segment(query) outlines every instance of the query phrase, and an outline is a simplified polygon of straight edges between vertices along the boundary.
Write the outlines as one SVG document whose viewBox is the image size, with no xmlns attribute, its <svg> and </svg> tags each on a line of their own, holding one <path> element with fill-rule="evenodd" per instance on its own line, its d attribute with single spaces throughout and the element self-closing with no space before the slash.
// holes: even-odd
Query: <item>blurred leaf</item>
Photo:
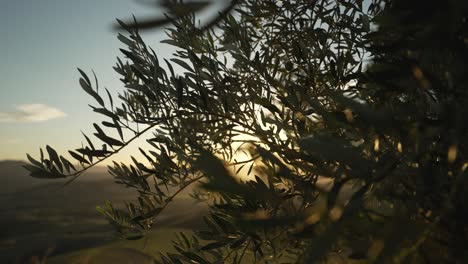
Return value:
<svg viewBox="0 0 468 264">
<path fill-rule="evenodd" d="M 201 11 L 210 5 L 212 1 L 190 1 L 178 3 L 173 2 L 169 3 L 166 1 L 159 2 L 159 6 L 168 9 L 169 14 L 164 17 L 160 18 L 155 18 L 144 20 L 139 20 L 137 23 L 135 18 L 134 22 L 124 21 L 117 19 L 118 25 L 114 25 L 114 29 L 123 29 L 127 30 L 136 29 L 141 30 L 158 28 L 167 25 L 171 23 L 176 19 L 189 15 L 190 13 L 197 12 Z"/>
<path fill-rule="evenodd" d="M 364 159 L 359 151 L 351 146 L 348 142 L 342 139 L 326 135 L 319 135 L 315 136 L 311 136 L 303 138 L 299 142 L 301 149 L 305 151 L 310 154 L 322 157 L 323 159 L 337 161 L 341 163 L 346 164 L 358 172 L 360 173 L 355 176 L 365 177 L 364 176 L 368 175 L 371 163 L 365 159 Z"/>
</svg>

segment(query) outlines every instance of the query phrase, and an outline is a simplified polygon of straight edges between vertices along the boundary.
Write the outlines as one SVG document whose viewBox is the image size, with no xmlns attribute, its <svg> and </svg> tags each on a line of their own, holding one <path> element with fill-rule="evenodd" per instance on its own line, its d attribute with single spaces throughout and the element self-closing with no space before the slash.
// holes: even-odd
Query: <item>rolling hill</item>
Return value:
<svg viewBox="0 0 468 264">
<path fill-rule="evenodd" d="M 24 161 L 0 161 L 0 222 L 0 263 L 22 263 L 32 256 L 44 255 L 46 251 L 51 251 L 51 256 L 70 255 L 77 256 L 72 252 L 91 252 L 84 250 L 103 246 L 108 251 L 112 251 L 112 247 L 105 246 L 115 244 L 116 238 L 111 227 L 107 222 L 95 209 L 96 205 L 100 205 L 109 200 L 118 205 L 126 201 L 131 201 L 136 196 L 133 191 L 115 183 L 112 177 L 108 175 L 104 167 L 94 168 L 72 183 L 64 187 L 64 180 L 43 180 L 31 178 L 23 167 Z M 169 206 L 156 223 L 157 230 L 164 233 L 167 239 L 158 239 L 156 242 L 168 244 L 171 238 L 167 231 L 174 231 L 190 229 L 200 225 L 199 217 L 205 210 L 203 206 L 194 206 L 193 201 L 184 196 L 176 200 L 173 205 Z M 130 243 L 125 243 L 127 247 L 134 248 Z M 159 245 L 164 249 L 168 245 Z M 117 244 L 120 248 L 123 244 Z"/>
</svg>

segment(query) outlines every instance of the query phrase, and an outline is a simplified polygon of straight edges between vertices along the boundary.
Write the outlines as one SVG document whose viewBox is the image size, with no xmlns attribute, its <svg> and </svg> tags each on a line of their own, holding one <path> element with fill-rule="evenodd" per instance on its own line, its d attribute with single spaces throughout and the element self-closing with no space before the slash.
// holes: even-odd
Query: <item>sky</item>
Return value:
<svg viewBox="0 0 468 264">
<path fill-rule="evenodd" d="M 153 6 L 133 0 L 2 0 L 0 13 L 0 160 L 7 159 L 21 160 L 26 158 L 26 152 L 38 157 L 39 147 L 50 145 L 61 153 L 80 146 L 83 140 L 81 130 L 90 135 L 93 131 L 92 123 L 104 120 L 89 108 L 88 104 L 94 104 L 93 99 L 82 90 L 78 83 L 79 77 L 77 66 L 92 76 L 91 70 L 95 71 L 101 87 L 105 87 L 115 94 L 123 89 L 118 76 L 113 70 L 117 56 L 123 57 L 118 49 L 126 46 L 116 39 L 118 32 L 112 29 L 116 17 L 123 20 L 131 19 L 133 14 L 138 18 L 151 17 L 163 13 Z M 168 57 L 176 51 L 173 47 L 159 42 L 167 37 L 162 29 L 142 33 L 144 39 L 156 52 L 159 57 Z"/>
</svg>

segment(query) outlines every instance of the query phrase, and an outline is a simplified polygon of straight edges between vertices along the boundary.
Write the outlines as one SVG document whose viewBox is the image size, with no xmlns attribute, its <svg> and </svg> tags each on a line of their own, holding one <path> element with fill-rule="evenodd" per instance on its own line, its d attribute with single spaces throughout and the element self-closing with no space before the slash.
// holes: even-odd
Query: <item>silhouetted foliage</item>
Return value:
<svg viewBox="0 0 468 264">
<path fill-rule="evenodd" d="M 98 91 L 98 84 L 81 71 L 80 85 L 98 104 L 92 109 L 109 119 L 95 125 L 95 137 L 108 146 L 99 150 L 86 135 L 87 144 L 69 153 L 82 167 L 75 166 L 47 145 L 48 159 L 42 153 L 39 162 L 30 157 L 31 176 L 43 178 L 77 177 L 88 168 L 112 156 L 144 133 L 152 133 L 148 140 L 148 150 L 140 149 L 142 158 L 133 158 L 134 164 L 115 163 L 109 169 L 119 183 L 139 190 L 139 200 L 127 204 L 127 210 L 116 209 L 109 203 L 99 209 L 125 238 L 137 239 L 150 229 L 154 220 L 179 193 L 191 184 L 198 184 L 193 196 L 210 204 L 210 215 L 205 218 L 206 228 L 192 237 L 181 236 L 174 244 L 177 254 L 162 254 L 160 263 L 240 263 L 249 262 L 308 263 L 341 261 L 352 263 L 386 262 L 435 263 L 462 263 L 467 261 L 468 222 L 467 128 L 468 28 L 466 24 L 468 5 L 466 1 L 365 1 L 360 0 L 262 1 L 231 1 L 217 19 L 202 28 L 196 26 L 194 15 L 181 3 L 163 2 L 171 12 L 167 19 L 141 23 L 143 28 L 156 27 L 170 21 L 166 43 L 180 48 L 173 59 L 160 61 L 155 52 L 140 38 L 138 24 L 119 23 L 130 35 L 118 37 L 127 47 L 114 68 L 126 88 L 116 103 L 106 89 L 108 101 Z M 196 2 L 195 11 L 207 6 L 209 2 Z M 184 70 L 179 75 L 174 66 Z"/>
</svg>

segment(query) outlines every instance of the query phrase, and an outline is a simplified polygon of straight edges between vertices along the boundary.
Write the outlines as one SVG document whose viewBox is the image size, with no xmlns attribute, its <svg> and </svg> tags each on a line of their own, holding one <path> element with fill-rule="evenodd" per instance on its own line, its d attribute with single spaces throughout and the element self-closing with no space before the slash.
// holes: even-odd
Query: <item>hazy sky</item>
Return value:
<svg viewBox="0 0 468 264">
<path fill-rule="evenodd" d="M 80 131 L 93 132 L 92 123 L 101 120 L 99 115 L 92 112 L 87 105 L 95 102 L 78 85 L 79 73 L 75 68 L 79 67 L 89 73 L 94 69 L 102 87 L 106 87 L 113 91 L 120 91 L 122 86 L 112 68 L 115 64 L 116 56 L 121 56 L 119 49 L 125 46 L 116 39 L 117 33 L 112 28 L 115 18 L 128 19 L 134 14 L 138 17 L 147 17 L 162 12 L 151 6 L 145 5 L 132 0 L 4 0 L 0 9 L 0 147 L 0 159 L 25 159 L 25 153 L 31 153 L 37 157 L 39 148 L 49 144 L 61 152 L 80 146 L 83 139 Z M 157 30 L 144 33 L 143 37 L 160 56 L 168 56 L 175 51 L 169 46 L 158 43 L 166 37 L 163 31 Z"/>
</svg>

